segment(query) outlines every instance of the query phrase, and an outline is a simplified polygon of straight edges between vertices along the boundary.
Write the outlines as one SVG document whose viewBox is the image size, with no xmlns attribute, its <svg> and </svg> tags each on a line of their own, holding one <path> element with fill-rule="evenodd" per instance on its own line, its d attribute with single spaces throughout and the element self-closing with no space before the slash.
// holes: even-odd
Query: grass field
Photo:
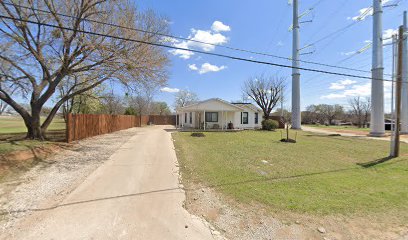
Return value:
<svg viewBox="0 0 408 240">
<path fill-rule="evenodd" d="M 0 154 L 4 154 L 15 151 L 26 150 L 31 149 L 34 147 L 42 146 L 45 144 L 49 144 L 50 142 L 45 141 L 25 140 L 23 139 L 27 130 L 21 117 L 17 117 L 5 116 L 0 116 Z M 61 118 L 55 118 L 48 129 L 53 133 L 48 136 L 54 141 L 60 141 L 65 138 L 64 133 L 57 132 L 53 130 L 65 130 L 65 121 Z M 1 140 L 4 139 L 10 139 L 10 138 L 15 140 Z"/>
<path fill-rule="evenodd" d="M 349 214 L 386 213 L 391 212 L 400 216 L 403 221 L 408 221 L 408 155 L 375 165 L 367 164 L 363 167 L 360 163 L 370 163 L 381 160 L 388 155 L 389 147 L 389 142 L 385 141 L 368 140 L 340 137 L 331 137 L 303 132 L 298 132 L 297 144 L 280 143 L 280 132 L 248 131 L 233 133 L 205 133 L 206 137 L 200 138 L 191 137 L 189 133 L 178 132 L 173 134 L 184 185 L 195 184 L 207 186 L 212 186 L 222 193 L 242 203 L 261 203 L 272 211 L 286 210 L 317 215 L 340 214 Z M 405 144 L 400 147 L 403 154 L 408 152 L 408 148 Z"/>
<path fill-rule="evenodd" d="M 15 116 L 16 117 L 4 116 L 0 116 L 0 134 L 7 133 L 24 133 L 26 132 L 26 128 L 23 121 L 21 117 Z M 48 130 L 58 130 L 65 129 L 65 123 L 63 119 L 61 118 L 55 118 L 49 127 Z M 42 121 L 44 120 L 43 118 Z"/>
</svg>

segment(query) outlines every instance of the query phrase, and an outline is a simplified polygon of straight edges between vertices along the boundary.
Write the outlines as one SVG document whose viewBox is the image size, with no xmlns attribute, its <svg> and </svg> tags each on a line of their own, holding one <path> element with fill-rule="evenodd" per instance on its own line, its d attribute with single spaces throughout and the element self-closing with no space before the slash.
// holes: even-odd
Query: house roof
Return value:
<svg viewBox="0 0 408 240">
<path fill-rule="evenodd" d="M 225 105 L 231 109 L 238 110 L 240 111 L 245 110 L 242 106 L 236 105 L 229 102 L 221 99 L 219 98 L 212 98 L 202 101 L 189 105 L 182 107 L 177 109 L 177 111 L 196 110 L 207 110 L 202 108 L 204 107 L 200 107 L 200 105 L 214 101 L 221 103 Z M 227 110 L 229 109 L 225 109 L 220 108 L 216 110 Z M 210 110 L 214 110 L 216 109 L 212 109 Z"/>
<path fill-rule="evenodd" d="M 257 112 L 262 112 L 262 110 L 254 105 L 255 104 L 249 103 L 232 103 L 230 104 L 236 105 L 241 107 L 245 107 L 249 108 L 254 111 Z"/>
</svg>

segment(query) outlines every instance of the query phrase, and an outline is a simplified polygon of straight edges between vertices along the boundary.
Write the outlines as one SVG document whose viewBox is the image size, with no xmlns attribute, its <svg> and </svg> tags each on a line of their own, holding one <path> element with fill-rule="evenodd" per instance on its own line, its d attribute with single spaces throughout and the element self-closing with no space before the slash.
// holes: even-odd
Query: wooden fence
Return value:
<svg viewBox="0 0 408 240">
<path fill-rule="evenodd" d="M 165 116 L 161 115 L 150 115 L 149 118 L 149 123 L 156 125 L 176 125 L 176 115 L 169 115 Z"/>
<path fill-rule="evenodd" d="M 175 116 L 158 116 L 154 115 L 148 116 L 115 115 L 96 114 L 68 114 L 67 118 L 66 129 L 66 134 L 67 142 L 70 142 L 94 136 L 100 135 L 117 131 L 135 127 L 140 127 L 144 125 L 150 124 L 163 125 L 175 125 Z"/>
</svg>

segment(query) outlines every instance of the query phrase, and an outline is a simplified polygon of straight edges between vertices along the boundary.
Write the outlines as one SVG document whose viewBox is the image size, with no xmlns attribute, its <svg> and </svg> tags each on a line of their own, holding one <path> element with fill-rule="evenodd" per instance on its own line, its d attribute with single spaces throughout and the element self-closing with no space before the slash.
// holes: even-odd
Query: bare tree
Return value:
<svg viewBox="0 0 408 240">
<path fill-rule="evenodd" d="M 140 116 L 148 114 L 149 104 L 150 106 L 150 101 L 149 97 L 145 95 L 140 94 L 135 96 L 130 97 L 129 103 L 129 107 L 133 108 L 135 112 L 136 115 Z"/>
<path fill-rule="evenodd" d="M 167 71 L 168 57 L 165 51 L 155 46 L 123 40 L 126 38 L 137 39 L 146 42 L 155 42 L 160 41 L 161 37 L 154 33 L 167 32 L 167 23 L 150 12 L 139 13 L 134 6 L 125 0 L 110 1 L 106 0 L 44 0 L 32 1 L 26 0 L 12 1 L 0 1 L 0 13 L 8 18 L 1 18 L 0 36 L 0 100 L 5 102 L 23 118 L 27 129 L 27 138 L 40 139 L 45 138 L 45 132 L 58 110 L 66 101 L 95 87 L 110 79 L 125 84 L 136 82 L 156 81 L 163 84 L 167 78 Z M 10 86 L 18 86 L 20 93 L 26 92 L 30 103 L 30 111 L 25 110 L 17 101 L 18 97 L 7 90 Z M 40 113 L 43 105 L 51 99 L 55 100 L 55 104 L 43 123 L 40 122 Z M 108 23 L 143 29 L 153 33 L 137 32 L 128 29 L 110 26 L 102 23 Z M 58 87 L 68 81 L 67 90 L 64 94 L 57 97 Z M 124 39 L 116 39 L 105 35 L 120 36 Z M 80 76 L 79 81 L 73 81 L 73 76 Z M 74 17 L 61 16 L 61 14 L 69 15 Z M 88 34 L 95 31 L 98 35 Z M 45 26 L 49 24 L 57 27 Z M 39 11 L 35 9 L 41 9 L 46 11 Z"/>
<path fill-rule="evenodd" d="M 365 126 L 368 122 L 371 109 L 371 103 L 370 98 L 366 98 L 365 100 L 358 96 L 348 100 L 349 104 L 352 108 L 351 113 L 353 117 L 354 117 L 358 127 L 361 128 Z"/>
<path fill-rule="evenodd" d="M 0 115 L 1 115 L 7 111 L 9 110 L 9 106 L 4 100 L 3 102 L 0 98 Z M 10 85 L 12 86 L 7 86 L 7 92 L 10 92 L 10 94 L 13 94 L 17 92 L 18 88 L 16 86 Z M 0 81 L 0 87 L 1 85 L 1 80 Z M 1 76 L 0 78 L 1 79 Z"/>
<path fill-rule="evenodd" d="M 2 115 L 5 111 L 6 113 L 7 107 L 8 109 L 8 104 L 0 100 L 0 115 Z"/>
<path fill-rule="evenodd" d="M 73 96 L 62 104 L 61 109 L 62 107 L 62 114 L 65 121 L 67 120 L 67 114 L 71 113 L 76 114 L 96 114 L 101 112 L 102 106 L 101 97 L 105 88 L 101 85 L 100 85 L 81 93 Z M 74 91 L 76 90 L 72 90 L 72 87 L 77 85 L 80 78 L 79 76 L 68 76 L 64 83 L 58 86 L 58 90 L 59 94 L 58 97 L 65 96 L 69 90 Z M 71 82 L 74 81 L 75 83 Z"/>
<path fill-rule="evenodd" d="M 125 110 L 124 101 L 123 97 L 121 97 L 112 93 L 108 93 L 110 94 L 104 94 L 100 99 L 102 106 L 102 112 L 108 114 L 115 115 L 119 115 L 124 114 Z"/>
<path fill-rule="evenodd" d="M 169 107 L 166 102 L 153 102 L 151 105 L 150 115 L 151 114 L 163 115 L 167 115 L 171 114 L 171 112 Z"/>
<path fill-rule="evenodd" d="M 275 77 L 267 77 L 262 75 L 260 76 L 251 78 L 246 81 L 242 90 L 244 94 L 251 98 L 263 111 L 264 116 L 263 117 L 264 119 L 268 119 L 272 110 L 274 109 L 277 104 L 281 101 L 284 89 L 284 78 L 280 77 L 281 78 Z"/>
<path fill-rule="evenodd" d="M 342 106 L 337 104 L 333 105 L 324 104 L 321 104 L 317 105 L 317 110 L 327 121 L 329 125 L 333 124 L 333 120 L 341 116 L 344 112 L 344 110 Z"/>
<path fill-rule="evenodd" d="M 175 107 L 176 109 L 182 107 L 198 102 L 199 99 L 196 93 L 192 92 L 188 90 L 181 90 L 175 94 Z"/>
<path fill-rule="evenodd" d="M 310 105 L 308 106 L 307 106 L 305 111 L 302 112 L 302 122 L 306 123 L 307 124 L 314 124 L 318 122 L 320 122 L 319 116 L 316 109 L 316 105 Z"/>
</svg>

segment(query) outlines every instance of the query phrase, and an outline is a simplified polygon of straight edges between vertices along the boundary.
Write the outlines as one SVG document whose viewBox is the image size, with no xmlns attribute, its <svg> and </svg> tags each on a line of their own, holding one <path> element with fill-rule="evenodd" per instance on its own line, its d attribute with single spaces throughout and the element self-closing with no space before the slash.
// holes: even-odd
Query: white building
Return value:
<svg viewBox="0 0 408 240">
<path fill-rule="evenodd" d="M 262 114 L 262 110 L 250 103 L 231 103 L 217 98 L 213 98 L 183 107 L 176 110 L 177 118 L 176 126 L 181 128 L 188 129 L 201 129 L 205 130 L 216 129 L 226 130 L 231 128 L 236 129 L 254 129 L 261 128 Z"/>
</svg>

